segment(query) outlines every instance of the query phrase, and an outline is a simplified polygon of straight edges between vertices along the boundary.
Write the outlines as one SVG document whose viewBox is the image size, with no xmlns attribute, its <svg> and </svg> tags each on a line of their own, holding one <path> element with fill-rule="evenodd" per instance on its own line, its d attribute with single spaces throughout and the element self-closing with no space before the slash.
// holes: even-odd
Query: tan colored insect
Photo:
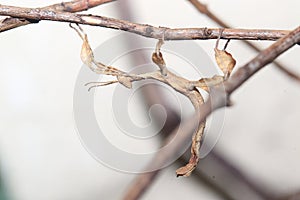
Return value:
<svg viewBox="0 0 300 200">
<path fill-rule="evenodd" d="M 161 47 L 164 42 L 161 38 L 157 43 L 156 48 L 152 56 L 152 60 L 159 68 L 159 70 L 142 74 L 130 74 L 120 70 L 111 66 L 107 66 L 95 60 L 93 53 L 89 44 L 88 39 L 82 28 L 78 25 L 78 29 L 71 25 L 69 26 L 75 30 L 83 41 L 80 55 L 82 62 L 88 66 L 93 71 L 98 74 L 110 75 L 116 77 L 116 80 L 101 82 L 92 82 L 85 84 L 92 88 L 111 84 L 115 83 L 119 83 L 128 88 L 132 88 L 132 82 L 148 79 L 150 79 L 158 81 L 168 85 L 178 92 L 186 96 L 192 103 L 196 111 L 200 115 L 199 109 L 204 100 L 198 89 L 199 88 L 209 92 L 209 87 L 218 85 L 228 78 L 235 64 L 235 61 L 229 53 L 224 50 L 219 50 L 217 47 L 220 38 L 218 39 L 215 50 L 215 56 L 217 64 L 224 74 L 224 76 L 216 75 L 210 78 L 204 78 L 194 81 L 188 80 L 169 71 L 167 67 L 161 51 Z M 192 139 L 191 154 L 189 162 L 184 166 L 176 170 L 177 176 L 189 176 L 196 167 L 199 160 L 199 154 L 200 144 L 204 131 L 205 125 L 205 121 L 199 123 L 194 134 Z"/>
</svg>

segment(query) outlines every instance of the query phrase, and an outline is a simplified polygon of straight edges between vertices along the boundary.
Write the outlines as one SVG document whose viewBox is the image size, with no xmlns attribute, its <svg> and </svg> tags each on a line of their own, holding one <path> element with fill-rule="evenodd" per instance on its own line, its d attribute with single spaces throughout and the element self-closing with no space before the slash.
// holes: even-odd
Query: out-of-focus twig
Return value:
<svg viewBox="0 0 300 200">
<path fill-rule="evenodd" d="M 198 11 L 207 16 L 217 24 L 224 28 L 230 28 L 230 26 L 225 22 L 218 17 L 212 12 L 208 9 L 207 5 L 204 4 L 198 0 L 188 0 Z M 281 71 L 290 77 L 294 80 L 296 80 L 299 84 L 300 82 L 300 76 L 296 74 L 290 70 L 278 61 L 273 61 L 273 64 Z M 258 46 L 249 41 L 245 40 L 243 42 L 249 47 L 258 52 L 262 51 L 261 50 Z"/>
<path fill-rule="evenodd" d="M 73 0 L 75 1 L 65 2 L 55 4 L 41 8 L 40 9 L 50 10 L 58 12 L 63 12 L 61 11 L 70 12 L 77 12 L 87 10 L 93 7 L 95 7 L 102 4 L 114 1 L 116 0 Z M 2 32 L 15 28 L 33 23 L 37 22 L 24 18 L 20 18 L 8 17 L 0 22 L 0 32 Z"/>
<path fill-rule="evenodd" d="M 290 48 L 296 44 L 300 42 L 300 27 L 298 27 L 286 36 L 282 38 L 266 49 L 261 52 L 254 58 L 246 64 L 240 68 L 225 82 L 224 81 L 225 93 L 217 87 L 213 87 L 212 90 L 213 98 L 209 98 L 209 100 L 200 107 L 201 115 L 199 119 L 197 113 L 191 117 L 183 123 L 184 129 L 178 134 L 176 130 L 170 135 L 176 134 L 180 136 L 180 140 L 172 141 L 172 146 L 166 154 L 160 154 L 155 157 L 153 162 L 151 162 L 151 165 L 155 164 L 157 168 L 164 160 L 177 153 L 178 149 L 186 140 L 192 137 L 192 133 L 191 129 L 198 120 L 203 121 L 211 113 L 215 110 L 228 105 L 227 103 L 229 98 L 231 94 L 251 77 L 257 72 L 265 66 L 270 63 L 280 55 Z M 153 179 L 158 175 L 158 171 L 154 171 L 146 174 L 140 174 L 136 180 L 131 186 L 125 196 L 124 200 L 134 200 L 139 199 L 146 190 L 151 184 Z"/>
<path fill-rule="evenodd" d="M 220 194 L 224 196 L 228 197 L 228 199 L 240 199 L 267 200 L 274 199 L 272 194 L 266 190 L 267 189 L 258 184 L 258 182 L 250 177 L 237 167 L 235 163 L 231 161 L 221 152 L 216 146 L 205 158 L 201 160 L 195 171 L 195 175 L 196 175 L 205 183 L 209 185 Z M 187 160 L 188 155 L 184 155 L 181 159 Z"/>
</svg>

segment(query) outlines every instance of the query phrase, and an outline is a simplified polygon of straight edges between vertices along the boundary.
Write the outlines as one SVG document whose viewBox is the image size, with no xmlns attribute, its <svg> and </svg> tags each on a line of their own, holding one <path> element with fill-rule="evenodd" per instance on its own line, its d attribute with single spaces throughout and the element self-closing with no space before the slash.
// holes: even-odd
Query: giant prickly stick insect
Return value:
<svg viewBox="0 0 300 200">
<path fill-rule="evenodd" d="M 129 89 L 132 88 L 132 82 L 149 79 L 158 81 L 168 85 L 178 92 L 184 95 L 190 100 L 194 107 L 196 112 L 200 114 L 199 109 L 204 100 L 198 89 L 199 88 L 209 92 L 209 88 L 220 84 L 228 78 L 235 65 L 236 62 L 230 54 L 225 49 L 228 43 L 227 42 L 223 50 L 219 50 L 217 47 L 222 33 L 222 29 L 220 29 L 220 35 L 214 48 L 216 61 L 219 67 L 222 71 L 224 76 L 216 75 L 210 78 L 204 78 L 194 81 L 188 80 L 169 71 L 167 67 L 161 51 L 161 47 L 165 41 L 161 38 L 157 43 L 156 48 L 152 55 L 152 60 L 159 68 L 159 70 L 141 74 L 133 74 L 125 72 L 111 66 L 108 66 L 95 60 L 93 53 L 88 41 L 87 35 L 79 25 L 77 25 L 78 29 L 71 24 L 69 26 L 75 30 L 83 41 L 80 55 L 82 62 L 90 68 L 94 73 L 112 76 L 116 77 L 116 80 L 101 82 L 91 82 L 85 85 L 90 85 L 89 89 L 96 87 L 108 85 L 115 83 L 119 83 Z M 177 176 L 189 176 L 196 167 L 199 160 L 199 153 L 202 138 L 205 126 L 205 121 L 198 123 L 197 127 L 192 139 L 191 154 L 189 161 L 186 165 L 176 170 Z"/>
</svg>

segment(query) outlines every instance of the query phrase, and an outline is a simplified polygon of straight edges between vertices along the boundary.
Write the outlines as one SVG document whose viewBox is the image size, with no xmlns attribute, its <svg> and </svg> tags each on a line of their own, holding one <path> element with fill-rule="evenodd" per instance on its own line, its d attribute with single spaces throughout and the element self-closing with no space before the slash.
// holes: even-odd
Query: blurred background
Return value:
<svg viewBox="0 0 300 200">
<path fill-rule="evenodd" d="M 134 174 L 120 172 L 109 168 L 96 161 L 84 148 L 77 133 L 73 117 L 73 95 L 76 78 L 82 65 L 79 55 L 82 41 L 66 23 L 43 21 L 37 24 L 29 25 L 0 33 L 0 90 L 1 94 L 0 103 L 0 200 L 73 200 L 120 199 L 135 176 Z M 300 192 L 300 149 L 299 145 L 300 115 L 299 101 L 300 97 L 300 85 L 282 73 L 272 65 L 269 65 L 236 91 L 232 97 L 235 106 L 227 109 L 221 135 L 213 152 L 201 160 L 195 174 L 188 178 L 176 178 L 175 171 L 183 162 L 177 162 L 163 170 L 158 178 L 142 199 L 216 199 L 300 199 L 295 194 Z M 235 1 L 210 0 L 204 1 L 215 14 L 232 26 L 238 28 L 267 29 L 279 29 L 290 30 L 299 26 L 299 10 L 300 2 L 296 0 L 276 1 L 267 0 Z M 186 0 L 154 0 L 150 1 L 126 0 L 101 5 L 86 12 L 115 18 L 126 19 L 125 1 L 130 8 L 131 19 L 135 22 L 168 27 L 219 27 L 207 17 L 201 14 Z M 92 49 L 120 33 L 119 31 L 96 27 L 83 26 L 89 37 Z M 228 49 L 237 60 L 237 68 L 258 54 L 239 41 L 231 41 Z M 277 59 L 291 70 L 299 74 L 300 48 L 296 46 Z M 39 2 L 31 0 L 18 1 L 14 0 L 1 0 L 1 4 L 29 7 L 40 7 L 60 2 L 56 1 Z M 195 41 L 213 60 L 215 40 Z M 256 41 L 257 46 L 268 47 L 273 42 Z M 110 105 L 111 99 L 102 95 L 104 105 Z M 187 72 L 186 77 L 193 76 Z"/>
</svg>

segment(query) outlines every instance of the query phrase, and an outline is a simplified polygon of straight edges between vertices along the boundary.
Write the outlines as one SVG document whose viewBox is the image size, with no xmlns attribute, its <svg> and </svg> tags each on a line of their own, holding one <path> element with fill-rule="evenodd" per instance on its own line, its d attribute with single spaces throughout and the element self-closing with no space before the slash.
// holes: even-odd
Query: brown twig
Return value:
<svg viewBox="0 0 300 200">
<path fill-rule="evenodd" d="M 177 153 L 178 150 L 184 142 L 191 138 L 193 133 L 192 128 L 198 120 L 203 121 L 208 116 L 215 110 L 219 108 L 227 106 L 227 101 L 230 95 L 245 82 L 258 71 L 271 62 L 284 52 L 296 44 L 300 42 L 300 27 L 298 27 L 289 34 L 258 54 L 258 55 L 249 62 L 237 70 L 224 84 L 225 89 L 225 93 L 217 87 L 213 88 L 212 91 L 211 98 L 205 103 L 200 107 L 201 115 L 199 119 L 197 113 L 191 117 L 183 123 L 183 128 L 181 132 L 174 131 L 170 136 L 171 137 L 175 135 L 180 136 L 180 140 L 177 140 L 172 143 L 172 146 L 166 154 L 159 154 L 151 164 L 155 163 L 157 165 L 161 164 L 161 161 Z M 140 175 L 131 186 L 125 196 L 124 200 L 134 200 L 139 199 L 149 186 L 154 178 L 156 177 L 159 171 L 155 171 Z M 225 96 L 226 98 L 222 98 Z"/>
<path fill-rule="evenodd" d="M 64 12 L 62 11 L 69 12 L 77 12 L 87 10 L 102 4 L 111 2 L 116 0 L 73 0 L 75 1 L 65 2 L 55 4 L 41 8 L 40 9 L 56 11 L 57 12 Z M 0 32 L 4 32 L 5 31 L 32 23 L 37 22 L 23 18 L 18 18 L 10 17 L 0 21 Z"/>
<path fill-rule="evenodd" d="M 207 16 L 212 20 L 219 25 L 224 28 L 230 28 L 230 26 L 225 22 L 218 17 L 212 12 L 210 11 L 206 5 L 202 3 L 198 0 L 188 0 L 198 11 Z M 296 74 L 288 69 L 278 61 L 274 61 L 273 64 L 281 71 L 293 79 L 300 83 L 300 76 Z M 258 46 L 249 41 L 245 40 L 243 42 L 249 47 L 256 51 L 256 52 L 260 52 L 261 50 Z"/>
<path fill-rule="evenodd" d="M 174 29 L 162 27 L 155 27 L 150 25 L 133 23 L 128 21 L 100 16 L 78 14 L 66 12 L 57 12 L 52 10 L 28 8 L 15 7 L 13 6 L 0 5 L 0 15 L 22 18 L 36 22 L 43 20 L 66 22 L 96 26 L 121 30 L 152 38 L 160 39 L 164 37 L 165 40 L 184 40 L 207 39 L 217 39 L 219 35 L 219 28 L 178 28 Z M 224 29 L 221 39 L 251 40 L 276 40 L 288 34 L 290 31 L 285 30 L 245 29 Z"/>
</svg>

